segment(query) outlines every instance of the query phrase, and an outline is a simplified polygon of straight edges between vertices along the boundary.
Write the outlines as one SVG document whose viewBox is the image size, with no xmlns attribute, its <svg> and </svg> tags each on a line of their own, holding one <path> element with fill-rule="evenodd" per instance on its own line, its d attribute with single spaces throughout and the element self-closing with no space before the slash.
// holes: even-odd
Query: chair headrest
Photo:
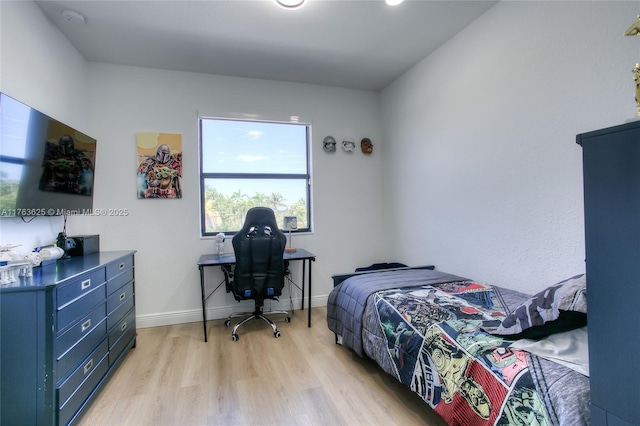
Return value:
<svg viewBox="0 0 640 426">
<path fill-rule="evenodd" d="M 273 210 L 269 208 L 265 207 L 255 207 L 248 210 L 242 229 L 238 232 L 241 234 L 248 234 L 251 227 L 254 226 L 262 227 L 266 226 L 270 227 L 274 231 L 279 229 L 277 223 Z"/>
</svg>

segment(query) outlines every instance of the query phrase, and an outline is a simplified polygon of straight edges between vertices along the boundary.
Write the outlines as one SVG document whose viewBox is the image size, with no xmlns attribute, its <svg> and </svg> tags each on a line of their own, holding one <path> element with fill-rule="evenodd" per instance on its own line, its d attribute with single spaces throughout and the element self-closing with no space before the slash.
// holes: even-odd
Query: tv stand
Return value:
<svg viewBox="0 0 640 426">
<path fill-rule="evenodd" d="M 21 277 L 18 281 L 0 286 L 0 424 L 47 425 L 64 425 L 74 422 L 93 399 L 136 342 L 134 274 L 134 251 L 110 251 L 72 258 L 34 269 L 32 277 Z"/>
</svg>

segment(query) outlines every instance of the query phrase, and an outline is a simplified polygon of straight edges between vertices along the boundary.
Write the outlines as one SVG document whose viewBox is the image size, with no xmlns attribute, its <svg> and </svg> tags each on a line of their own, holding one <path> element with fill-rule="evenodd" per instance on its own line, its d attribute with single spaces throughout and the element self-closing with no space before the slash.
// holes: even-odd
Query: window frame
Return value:
<svg viewBox="0 0 640 426">
<path fill-rule="evenodd" d="M 306 209 L 306 227 L 290 231 L 294 233 L 311 233 L 313 228 L 312 221 L 312 183 L 311 160 L 311 124 L 298 121 L 285 121 L 258 119 L 250 119 L 208 116 L 199 116 L 198 121 L 199 138 L 198 142 L 199 154 L 199 198 L 200 234 L 201 238 L 213 238 L 219 231 L 228 236 L 234 236 L 239 230 L 223 230 L 211 232 L 206 232 L 205 191 L 205 182 L 209 179 L 245 179 L 249 180 L 262 179 L 284 180 L 285 179 L 304 180 L 307 204 Z M 204 172 L 203 137 L 203 123 L 206 120 L 233 121 L 253 123 L 260 123 L 305 126 L 305 158 L 306 173 L 244 173 L 212 172 Z M 277 224 L 281 228 L 282 224 Z"/>
</svg>

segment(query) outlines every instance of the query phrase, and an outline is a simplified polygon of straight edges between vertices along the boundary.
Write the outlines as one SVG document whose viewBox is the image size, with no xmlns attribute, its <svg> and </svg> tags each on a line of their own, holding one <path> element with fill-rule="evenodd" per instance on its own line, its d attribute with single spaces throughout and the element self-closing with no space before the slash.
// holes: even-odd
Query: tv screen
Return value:
<svg viewBox="0 0 640 426">
<path fill-rule="evenodd" d="M 96 140 L 87 135 L 32 108 L 3 93 L 0 93 L 0 216 L 54 216 L 68 214 L 89 214 L 93 205 Z"/>
</svg>

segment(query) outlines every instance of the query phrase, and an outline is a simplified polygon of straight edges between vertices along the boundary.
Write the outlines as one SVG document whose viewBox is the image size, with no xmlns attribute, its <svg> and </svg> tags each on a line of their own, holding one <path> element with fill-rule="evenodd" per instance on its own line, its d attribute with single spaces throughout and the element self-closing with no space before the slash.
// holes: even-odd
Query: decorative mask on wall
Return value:
<svg viewBox="0 0 640 426">
<path fill-rule="evenodd" d="M 324 151 L 329 153 L 337 151 L 336 150 L 336 141 L 332 136 L 328 136 L 324 138 L 323 143 L 323 149 Z"/>
<path fill-rule="evenodd" d="M 344 151 L 348 152 L 352 152 L 355 148 L 355 146 L 356 146 L 354 141 L 349 139 L 346 139 L 342 141 L 342 147 Z"/>
<path fill-rule="evenodd" d="M 370 139 L 368 138 L 363 138 L 361 141 L 361 150 L 363 154 L 367 154 L 368 155 L 372 153 L 373 149 L 373 145 Z"/>
</svg>

